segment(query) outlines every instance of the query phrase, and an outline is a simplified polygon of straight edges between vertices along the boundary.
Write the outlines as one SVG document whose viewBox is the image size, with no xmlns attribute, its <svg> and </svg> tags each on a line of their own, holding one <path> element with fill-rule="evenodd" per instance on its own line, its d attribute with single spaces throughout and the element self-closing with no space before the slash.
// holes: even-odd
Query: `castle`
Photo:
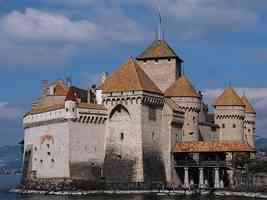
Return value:
<svg viewBox="0 0 267 200">
<path fill-rule="evenodd" d="M 157 182 L 179 186 L 190 187 L 191 184 L 197 184 L 201 187 L 211 187 L 220 188 L 234 186 L 234 166 L 231 162 L 242 154 L 252 157 L 255 151 L 254 137 L 255 131 L 256 112 L 245 96 L 240 97 L 232 87 L 228 87 L 214 102 L 214 112 L 209 112 L 208 106 L 204 103 L 202 94 L 196 90 L 187 77 L 181 71 L 183 61 L 168 44 L 165 40 L 156 40 L 136 58 L 131 58 L 110 75 L 104 73 L 101 85 L 92 87 L 86 90 L 73 86 L 70 81 L 57 81 L 50 84 L 44 83 L 42 96 L 32 104 L 32 110 L 24 115 L 23 120 L 25 133 L 24 140 L 24 170 L 23 175 L 26 180 L 60 179 L 81 180 L 96 182 L 100 180 L 111 183 L 136 183 L 149 184 Z"/>
</svg>

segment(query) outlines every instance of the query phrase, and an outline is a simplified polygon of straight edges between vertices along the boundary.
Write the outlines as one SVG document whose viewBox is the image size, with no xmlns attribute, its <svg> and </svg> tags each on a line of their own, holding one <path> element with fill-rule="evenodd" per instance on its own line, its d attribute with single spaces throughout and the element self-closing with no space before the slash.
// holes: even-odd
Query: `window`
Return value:
<svg viewBox="0 0 267 200">
<path fill-rule="evenodd" d="M 47 155 L 50 156 L 51 154 L 51 152 L 47 152 Z"/>
<path fill-rule="evenodd" d="M 222 128 L 225 128 L 225 124 L 222 124 Z"/>
<path fill-rule="evenodd" d="M 233 124 L 233 128 L 236 128 L 236 124 Z"/>
<path fill-rule="evenodd" d="M 158 59 L 155 59 L 155 62 L 158 63 Z"/>
<path fill-rule="evenodd" d="M 48 144 L 46 144 L 47 148 L 50 148 L 50 145 Z"/>
<path fill-rule="evenodd" d="M 36 152 L 38 150 L 36 146 L 34 149 Z"/>
<path fill-rule="evenodd" d="M 149 120 L 156 121 L 156 109 L 153 107 L 149 107 Z"/>
<path fill-rule="evenodd" d="M 251 129 L 248 129 L 248 132 L 251 132 Z"/>
<path fill-rule="evenodd" d="M 66 112 L 70 111 L 68 110 L 70 109 L 66 108 Z"/>
<path fill-rule="evenodd" d="M 152 132 L 152 140 L 155 140 L 155 134 L 156 133 Z"/>
<path fill-rule="evenodd" d="M 190 132 L 189 135 L 193 135 L 194 133 L 195 132 Z"/>
<path fill-rule="evenodd" d="M 75 108 L 72 108 L 72 111 L 75 112 Z"/>
<path fill-rule="evenodd" d="M 169 57 L 168 59 L 169 63 L 171 60 Z"/>
<path fill-rule="evenodd" d="M 120 133 L 120 140 L 124 140 L 124 133 Z"/>
<path fill-rule="evenodd" d="M 43 163 L 43 160 L 40 160 L 40 163 Z"/>
<path fill-rule="evenodd" d="M 52 157 L 51 162 L 53 162 L 54 164 L 55 161 Z"/>
</svg>

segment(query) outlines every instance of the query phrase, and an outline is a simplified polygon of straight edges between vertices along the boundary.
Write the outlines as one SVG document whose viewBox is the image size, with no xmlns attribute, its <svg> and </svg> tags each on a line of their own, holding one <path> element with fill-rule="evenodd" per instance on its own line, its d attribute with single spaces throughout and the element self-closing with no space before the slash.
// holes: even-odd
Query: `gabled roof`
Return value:
<svg viewBox="0 0 267 200">
<path fill-rule="evenodd" d="M 232 87 L 229 87 L 224 90 L 224 91 L 216 100 L 214 104 L 214 106 L 245 106 L 242 100 L 235 91 Z"/>
<path fill-rule="evenodd" d="M 103 93 L 116 92 L 138 91 L 143 91 L 150 92 L 158 94 L 163 94 L 160 90 L 154 83 L 140 67 L 133 59 L 129 59 L 126 63 L 122 65 L 119 69 L 109 76 L 107 78 L 102 86 Z"/>
<path fill-rule="evenodd" d="M 200 95 L 198 93 L 192 85 L 185 75 L 183 75 L 170 86 L 165 92 L 165 96 L 170 97 L 195 97 L 200 98 Z"/>
<path fill-rule="evenodd" d="M 245 95 L 243 95 L 242 98 L 241 98 L 245 106 L 245 112 L 248 113 L 256 114 L 256 111 L 255 110 Z"/>
<path fill-rule="evenodd" d="M 189 152 L 193 153 L 206 152 L 254 152 L 255 150 L 246 143 L 242 143 L 237 141 L 196 141 L 192 142 L 185 142 L 177 143 L 174 152 L 177 153 L 185 153 Z"/>
<path fill-rule="evenodd" d="M 152 44 L 141 53 L 137 58 L 137 60 L 149 59 L 162 58 L 176 58 L 182 62 L 183 62 L 177 55 L 173 49 L 168 45 L 166 41 L 162 40 L 155 40 Z"/>
</svg>

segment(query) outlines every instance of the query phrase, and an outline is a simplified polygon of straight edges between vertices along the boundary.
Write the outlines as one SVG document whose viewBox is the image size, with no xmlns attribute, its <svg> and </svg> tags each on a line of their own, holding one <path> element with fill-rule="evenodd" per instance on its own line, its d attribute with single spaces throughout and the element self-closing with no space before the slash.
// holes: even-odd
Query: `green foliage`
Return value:
<svg viewBox="0 0 267 200">
<path fill-rule="evenodd" d="M 267 161 L 263 161 L 259 160 L 258 161 L 254 161 L 249 163 L 248 168 L 249 172 L 253 174 L 260 173 L 267 173 Z"/>
</svg>

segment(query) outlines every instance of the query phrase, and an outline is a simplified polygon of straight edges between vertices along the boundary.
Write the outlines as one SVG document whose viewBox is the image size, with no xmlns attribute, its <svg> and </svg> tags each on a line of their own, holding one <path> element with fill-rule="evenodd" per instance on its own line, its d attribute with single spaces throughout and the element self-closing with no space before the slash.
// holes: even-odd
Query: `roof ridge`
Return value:
<svg viewBox="0 0 267 200">
<path fill-rule="evenodd" d="M 245 107 L 245 105 L 240 97 L 232 87 L 227 87 L 222 93 L 215 101 L 214 106 L 241 106 Z"/>
</svg>

